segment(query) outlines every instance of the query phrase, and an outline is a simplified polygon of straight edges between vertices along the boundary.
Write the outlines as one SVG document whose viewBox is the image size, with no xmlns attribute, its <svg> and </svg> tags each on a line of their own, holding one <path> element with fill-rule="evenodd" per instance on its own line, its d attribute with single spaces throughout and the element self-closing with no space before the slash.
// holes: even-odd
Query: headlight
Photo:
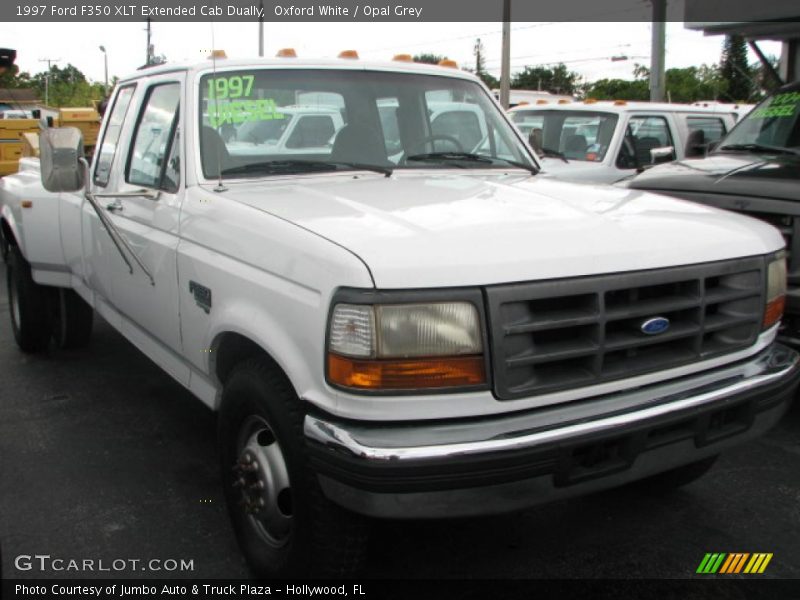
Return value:
<svg viewBox="0 0 800 600">
<path fill-rule="evenodd" d="M 766 302 L 762 328 L 767 329 L 780 321 L 783 315 L 785 304 L 785 297 L 787 286 L 787 270 L 785 257 L 784 253 L 780 253 L 777 258 L 769 262 L 767 266 L 767 279 Z"/>
<path fill-rule="evenodd" d="M 327 363 L 329 381 L 339 386 L 369 390 L 407 390 L 431 388 L 473 386 L 486 383 L 485 365 L 480 317 L 474 304 L 467 302 L 437 302 L 429 303 L 364 305 L 341 303 L 334 306 L 330 322 Z"/>
</svg>

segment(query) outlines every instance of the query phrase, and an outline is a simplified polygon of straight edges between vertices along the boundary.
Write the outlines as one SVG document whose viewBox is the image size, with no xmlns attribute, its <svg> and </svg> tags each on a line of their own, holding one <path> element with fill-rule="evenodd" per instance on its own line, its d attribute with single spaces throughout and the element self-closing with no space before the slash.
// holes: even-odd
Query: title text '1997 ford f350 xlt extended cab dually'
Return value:
<svg viewBox="0 0 800 600">
<path fill-rule="evenodd" d="M 23 159 L 20 173 L 4 179 L 0 188 L 12 326 L 23 351 L 86 344 L 95 311 L 218 414 L 219 444 L 224 489 L 239 542 L 253 570 L 264 577 L 297 573 L 344 574 L 357 565 L 364 552 L 365 517 L 410 518 L 459 517 L 509 511 L 644 479 L 651 485 L 676 486 L 702 475 L 721 451 L 759 435 L 776 423 L 790 403 L 798 380 L 798 354 L 774 342 L 785 295 L 784 239 L 771 225 L 737 214 L 632 190 L 581 186 L 539 178 L 531 150 L 477 77 L 456 69 L 400 62 L 306 61 L 295 58 L 158 66 L 119 81 L 106 114 L 92 165 L 83 161 L 77 131 L 51 128 L 41 134 L 41 159 Z M 290 155 L 264 143 L 264 155 L 226 142 L 220 132 L 252 121 L 280 122 L 301 97 L 336 107 L 344 123 L 328 146 L 312 119 Z M 477 145 L 431 128 L 429 103 L 448 102 L 473 105 L 486 135 Z"/>
</svg>

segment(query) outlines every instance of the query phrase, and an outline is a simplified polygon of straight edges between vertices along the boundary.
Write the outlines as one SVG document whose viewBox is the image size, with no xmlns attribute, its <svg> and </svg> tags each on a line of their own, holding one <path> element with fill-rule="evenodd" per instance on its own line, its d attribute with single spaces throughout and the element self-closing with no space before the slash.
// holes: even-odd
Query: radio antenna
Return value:
<svg viewBox="0 0 800 600">
<path fill-rule="evenodd" d="M 212 19 L 211 24 L 211 31 L 212 47 L 211 51 L 212 67 L 212 77 L 213 85 L 209 87 L 209 92 L 213 90 L 214 117 L 216 125 L 215 129 L 219 142 L 224 143 L 220 134 L 219 103 L 217 98 L 216 73 L 216 63 L 217 55 L 215 41 L 215 36 L 214 23 Z M 223 184 L 222 175 L 222 157 L 221 148 L 219 143 L 215 143 L 217 174 L 218 181 L 214 191 L 220 193 L 228 190 Z"/>
</svg>

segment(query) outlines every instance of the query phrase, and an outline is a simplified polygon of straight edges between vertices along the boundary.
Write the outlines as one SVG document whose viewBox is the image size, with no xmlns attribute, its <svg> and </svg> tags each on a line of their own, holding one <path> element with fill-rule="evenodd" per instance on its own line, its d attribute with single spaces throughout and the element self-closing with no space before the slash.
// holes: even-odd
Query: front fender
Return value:
<svg viewBox="0 0 800 600">
<path fill-rule="evenodd" d="M 2 227 L 0 227 L 0 235 L 2 235 L 3 243 L 15 244 L 20 250 L 24 256 L 27 256 L 25 248 L 25 242 L 21 230 L 14 212 L 7 202 L 6 198 L 2 198 L 2 207 L 0 207 L 0 221 L 2 221 Z"/>
</svg>

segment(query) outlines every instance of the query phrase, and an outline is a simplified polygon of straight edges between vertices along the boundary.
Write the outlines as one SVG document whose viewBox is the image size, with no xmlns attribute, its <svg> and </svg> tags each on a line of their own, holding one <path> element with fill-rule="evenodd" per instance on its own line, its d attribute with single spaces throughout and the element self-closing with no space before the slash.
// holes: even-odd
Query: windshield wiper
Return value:
<svg viewBox="0 0 800 600">
<path fill-rule="evenodd" d="M 552 157 L 561 159 L 564 163 L 569 163 L 569 162 L 564 153 L 558 151 L 553 149 L 543 147 L 539 149 L 542 156 L 548 157 Z"/>
<path fill-rule="evenodd" d="M 738 144 L 730 144 L 717 147 L 718 152 L 727 150 L 732 151 L 739 151 L 772 152 L 784 154 L 789 154 L 800 155 L 800 150 L 796 150 L 784 147 L 767 145 L 756 143 L 742 143 Z"/>
<path fill-rule="evenodd" d="M 376 172 L 389 177 L 393 173 L 392 168 L 376 165 L 338 161 L 307 160 L 297 159 L 282 159 L 257 162 L 228 168 L 221 171 L 221 175 L 231 175 L 263 172 L 268 174 L 281 173 L 297 173 L 336 170 L 340 167 L 347 167 L 358 170 L 366 170 Z"/>
<path fill-rule="evenodd" d="M 498 160 L 515 167 L 527 170 L 533 174 L 537 173 L 536 167 L 519 162 L 499 157 L 494 157 L 464 152 L 434 152 L 412 155 L 406 158 L 407 161 L 443 161 L 470 162 L 484 164 L 493 164 Z M 466 168 L 464 165 L 454 164 L 459 168 Z"/>
</svg>

